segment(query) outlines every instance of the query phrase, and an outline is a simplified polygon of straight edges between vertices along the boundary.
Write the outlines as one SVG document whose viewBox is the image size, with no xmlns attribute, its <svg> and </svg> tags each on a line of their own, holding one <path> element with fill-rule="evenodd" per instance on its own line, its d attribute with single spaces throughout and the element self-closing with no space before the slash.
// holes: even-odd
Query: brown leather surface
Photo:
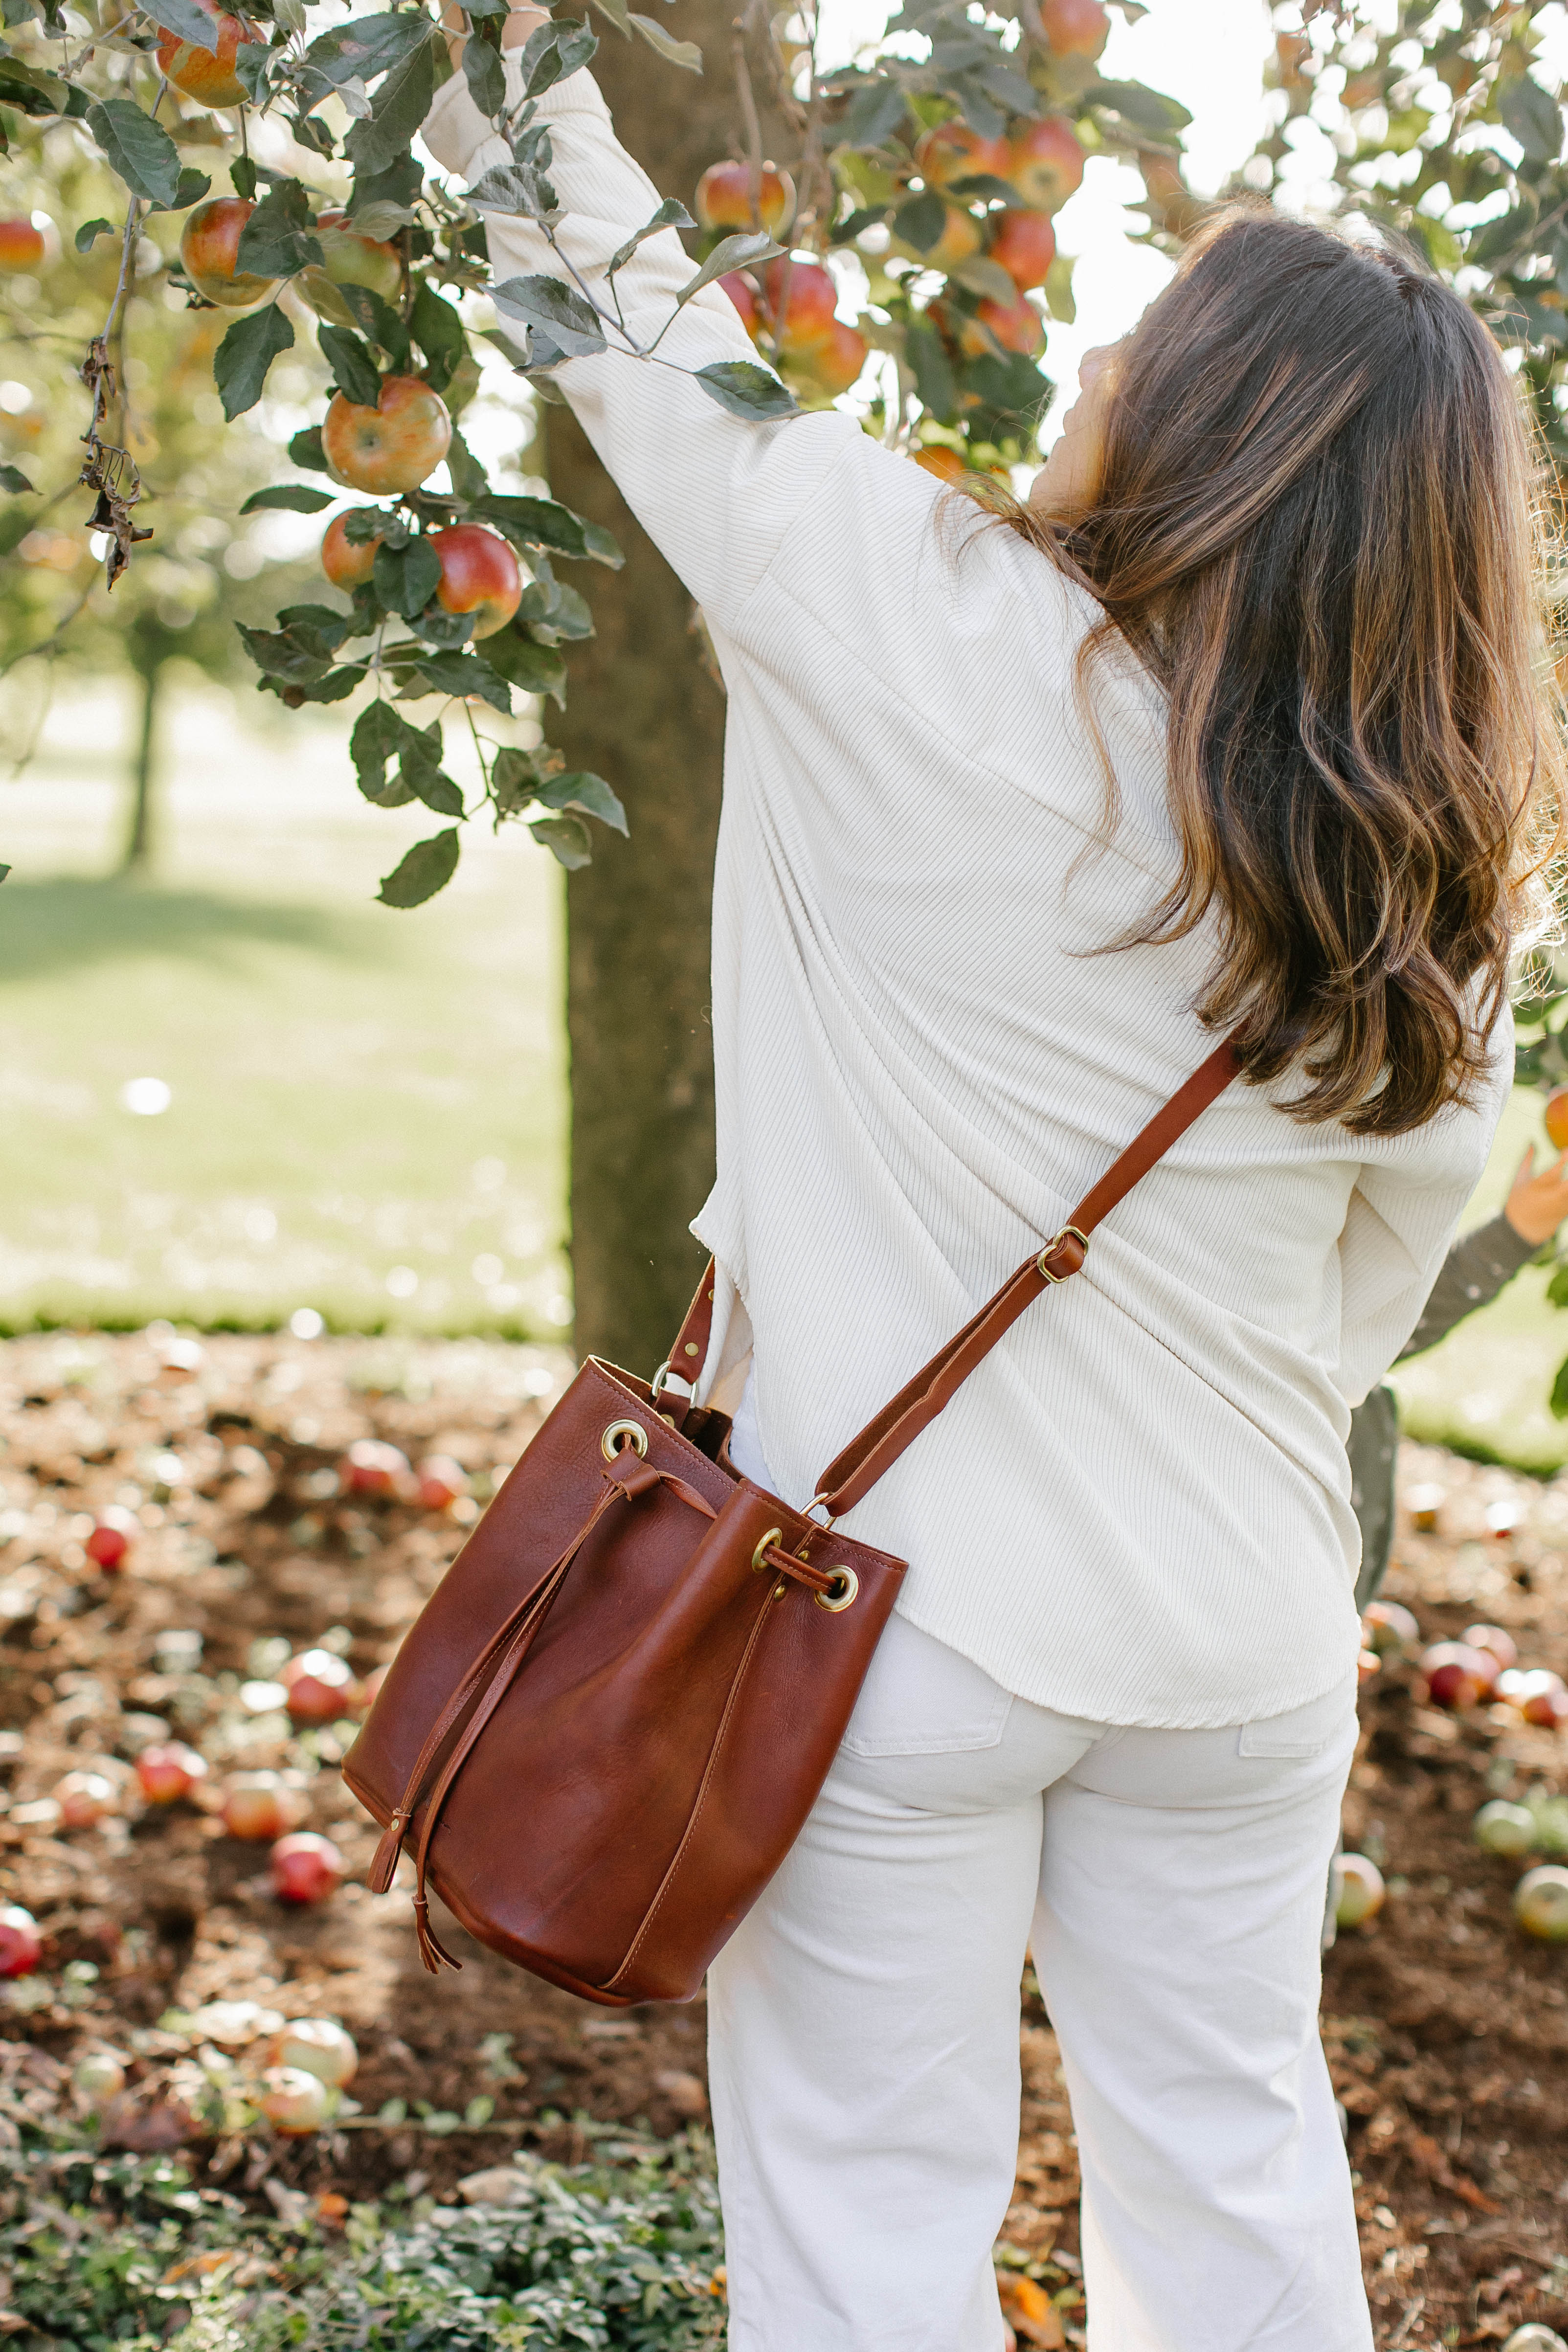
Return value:
<svg viewBox="0 0 1568 2352">
<path fill-rule="evenodd" d="M 384 1828 L 371 1883 L 387 1886 L 408 1842 L 416 1848 L 416 1920 L 426 1966 L 455 1965 L 429 1930 L 427 1885 L 477 1938 L 536 1974 L 605 2005 L 692 1997 L 710 1962 L 789 1851 L 826 1778 L 905 1570 L 903 1562 L 823 1528 L 739 1476 L 728 1460 L 727 1419 L 590 1358 L 516 1465 L 405 1641 L 342 1769 L 349 1786 Z M 1103 1176 L 1038 1258 L 1031 1258 L 842 1453 L 821 1482 L 830 1512 L 849 1508 L 904 1450 L 1035 1297 L 1080 1267 L 1092 1228 L 1236 1074 L 1228 1045 L 1211 1056 Z M 707 1354 L 715 1286 L 710 1266 L 678 1339 L 674 1370 L 688 1388 Z M 605 1433 L 615 1422 L 636 1422 L 647 1447 L 605 1456 Z"/>
</svg>

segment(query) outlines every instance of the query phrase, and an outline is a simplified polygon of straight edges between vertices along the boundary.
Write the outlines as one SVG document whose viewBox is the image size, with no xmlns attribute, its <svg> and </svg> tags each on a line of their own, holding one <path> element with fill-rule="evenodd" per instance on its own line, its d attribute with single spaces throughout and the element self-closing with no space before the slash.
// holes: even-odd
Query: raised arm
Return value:
<svg viewBox="0 0 1568 2352">
<path fill-rule="evenodd" d="M 634 512 L 712 620 L 731 626 L 776 551 L 791 522 L 864 438 L 853 418 L 830 413 L 760 425 L 727 415 L 687 372 L 714 362 L 757 360 L 729 296 L 713 285 L 682 308 L 658 349 L 675 366 L 645 362 L 616 350 L 564 364 L 555 378 Z M 556 233 L 563 249 L 602 301 L 608 259 L 657 210 L 661 194 L 616 139 L 607 107 L 589 74 L 581 70 L 549 89 L 538 103 L 552 134 L 551 178 L 566 215 Z M 615 280 L 628 326 L 645 345 L 663 328 L 696 267 L 672 229 L 646 240 Z M 485 171 L 511 163 L 509 148 L 478 110 L 459 72 L 439 90 L 425 128 L 426 143 L 442 164 L 471 186 Z M 542 230 L 524 217 L 487 215 L 493 278 L 563 273 Z M 514 10 L 504 31 L 508 103 L 521 100 L 518 48 L 545 16 L 532 8 Z"/>
</svg>

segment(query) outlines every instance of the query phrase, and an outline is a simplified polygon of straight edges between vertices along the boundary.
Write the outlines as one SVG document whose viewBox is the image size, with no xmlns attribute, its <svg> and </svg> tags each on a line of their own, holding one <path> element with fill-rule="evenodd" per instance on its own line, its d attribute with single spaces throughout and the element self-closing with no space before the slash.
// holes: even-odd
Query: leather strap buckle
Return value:
<svg viewBox="0 0 1568 2352">
<path fill-rule="evenodd" d="M 1089 1244 L 1089 1236 L 1075 1225 L 1068 1224 L 1061 1228 L 1046 1244 L 1039 1254 L 1037 1262 L 1038 1272 L 1047 1283 L 1056 1284 L 1065 1280 L 1082 1265 Z M 1079 1244 L 1079 1265 L 1070 1267 L 1064 1273 L 1053 1272 L 1048 1261 L 1069 1237 Z"/>
</svg>

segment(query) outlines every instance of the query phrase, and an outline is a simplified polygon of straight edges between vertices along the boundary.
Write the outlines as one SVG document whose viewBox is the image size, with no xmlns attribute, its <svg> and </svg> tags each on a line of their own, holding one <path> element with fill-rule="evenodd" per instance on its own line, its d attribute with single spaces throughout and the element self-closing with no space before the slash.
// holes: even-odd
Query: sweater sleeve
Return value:
<svg viewBox="0 0 1568 2352">
<path fill-rule="evenodd" d="M 1501 1213 L 1453 1244 L 1415 1330 L 1401 1353 L 1400 1360 L 1436 1345 L 1454 1326 L 1493 1298 L 1537 1253 L 1537 1245 L 1521 1237 Z"/>
<path fill-rule="evenodd" d="M 658 349 L 679 366 L 645 362 L 617 349 L 563 364 L 553 377 L 637 519 L 712 621 L 728 630 L 761 581 L 795 516 L 816 499 L 838 467 L 871 446 L 853 417 L 833 411 L 760 425 L 730 415 L 693 379 L 690 371 L 712 362 L 758 360 L 729 296 L 713 284 L 680 309 Z M 605 99 L 585 69 L 552 87 L 538 103 L 552 134 L 551 177 L 566 216 L 555 230 L 562 248 L 604 304 L 605 268 L 615 251 L 652 216 L 661 200 L 651 182 L 616 141 Z M 645 346 L 664 327 L 696 268 L 673 229 L 646 239 L 615 279 L 627 325 Z M 487 170 L 510 163 L 510 150 L 479 111 L 459 72 L 440 88 L 425 126 L 424 141 L 439 163 L 471 184 Z M 561 277 L 563 265 L 540 227 L 523 217 L 489 214 L 488 235 L 494 279 L 537 273 Z M 521 60 L 515 52 L 505 66 L 508 104 L 521 101 Z"/>
</svg>

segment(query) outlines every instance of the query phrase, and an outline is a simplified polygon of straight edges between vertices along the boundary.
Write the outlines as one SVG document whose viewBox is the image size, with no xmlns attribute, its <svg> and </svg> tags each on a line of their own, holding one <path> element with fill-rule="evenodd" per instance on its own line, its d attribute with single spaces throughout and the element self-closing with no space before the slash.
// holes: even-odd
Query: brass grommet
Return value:
<svg viewBox="0 0 1568 2352">
<path fill-rule="evenodd" d="M 765 1571 L 769 1564 L 765 1557 L 768 1550 L 781 1540 L 782 1529 L 776 1527 L 768 1530 L 760 1540 L 753 1552 L 752 1562 L 752 1570 L 758 1572 Z"/>
<path fill-rule="evenodd" d="M 849 1608 L 857 1599 L 859 1588 L 858 1576 L 853 1568 L 841 1564 L 828 1571 L 833 1582 L 833 1589 L 826 1592 L 817 1592 L 815 1596 L 817 1605 L 831 1613 L 837 1613 Z"/>
<path fill-rule="evenodd" d="M 646 1459 L 647 1453 L 647 1434 L 641 1423 L 634 1420 L 622 1419 L 612 1423 L 604 1431 L 601 1440 L 601 1450 L 605 1461 L 613 1462 L 628 1444 L 640 1458 Z"/>
</svg>

